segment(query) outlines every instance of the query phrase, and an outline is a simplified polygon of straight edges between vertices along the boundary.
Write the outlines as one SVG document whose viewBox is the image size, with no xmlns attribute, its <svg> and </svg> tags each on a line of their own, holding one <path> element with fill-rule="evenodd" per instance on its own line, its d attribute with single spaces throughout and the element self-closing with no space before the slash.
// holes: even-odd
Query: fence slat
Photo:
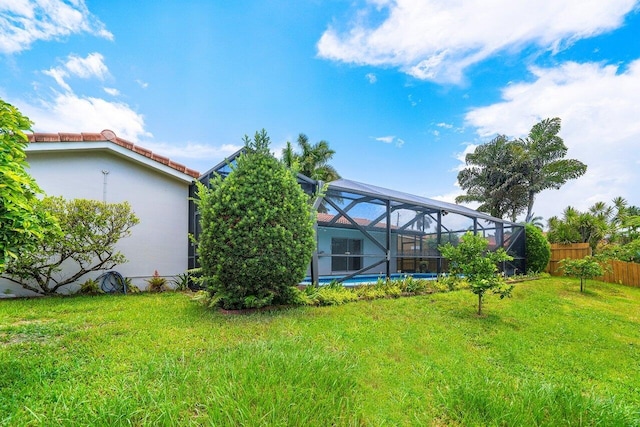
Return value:
<svg viewBox="0 0 640 427">
<path fill-rule="evenodd" d="M 596 279 L 610 283 L 615 283 L 635 287 L 640 287 L 640 264 L 620 261 L 616 260 L 609 260 L 607 269 L 602 277 Z M 568 245 L 558 244 L 551 244 L 551 257 L 548 265 L 546 271 L 555 277 L 563 274 L 558 265 L 561 259 L 581 259 L 592 254 L 588 243 L 577 243 Z"/>
<path fill-rule="evenodd" d="M 591 254 L 591 249 L 588 243 L 560 244 L 555 243 L 551 245 L 551 257 L 546 270 L 549 274 L 556 276 L 562 275 L 559 262 L 564 259 L 581 259 Z"/>
</svg>

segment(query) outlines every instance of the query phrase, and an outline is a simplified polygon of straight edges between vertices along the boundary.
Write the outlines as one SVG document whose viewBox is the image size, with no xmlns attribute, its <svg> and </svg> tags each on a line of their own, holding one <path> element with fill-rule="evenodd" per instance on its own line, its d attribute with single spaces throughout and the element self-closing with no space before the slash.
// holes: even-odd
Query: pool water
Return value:
<svg viewBox="0 0 640 427">
<path fill-rule="evenodd" d="M 346 280 L 341 283 L 347 286 L 351 285 L 374 284 L 380 279 L 384 280 L 386 275 L 360 275 Z M 395 273 L 390 275 L 391 280 L 403 279 L 409 276 L 418 279 L 437 280 L 437 273 Z M 339 279 L 344 276 L 324 276 L 319 278 L 319 285 L 327 285 L 334 281 Z M 299 285 L 311 285 L 311 277 L 306 277 Z"/>
</svg>

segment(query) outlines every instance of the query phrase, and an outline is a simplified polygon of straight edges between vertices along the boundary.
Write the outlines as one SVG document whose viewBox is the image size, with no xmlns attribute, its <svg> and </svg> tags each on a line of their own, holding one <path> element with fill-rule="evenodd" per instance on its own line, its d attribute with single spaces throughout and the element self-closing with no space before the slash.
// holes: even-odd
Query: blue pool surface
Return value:
<svg viewBox="0 0 640 427">
<path fill-rule="evenodd" d="M 385 275 L 382 274 L 378 275 L 373 275 L 360 275 L 346 280 L 342 282 L 345 286 L 367 284 L 375 284 L 380 279 L 385 279 Z M 417 279 L 424 279 L 433 280 L 437 279 L 437 273 L 394 273 L 390 275 L 392 280 L 405 278 L 410 276 Z M 326 285 L 345 276 L 323 276 L 319 278 L 319 285 Z M 306 277 L 299 285 L 311 285 L 311 277 Z"/>
</svg>

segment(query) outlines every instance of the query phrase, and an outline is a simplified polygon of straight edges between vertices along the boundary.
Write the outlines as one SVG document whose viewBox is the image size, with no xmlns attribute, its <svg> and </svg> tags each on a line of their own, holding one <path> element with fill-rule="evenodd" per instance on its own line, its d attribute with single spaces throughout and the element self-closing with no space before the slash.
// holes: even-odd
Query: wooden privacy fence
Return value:
<svg viewBox="0 0 640 427">
<path fill-rule="evenodd" d="M 609 260 L 605 275 L 596 279 L 604 282 L 621 284 L 634 287 L 640 287 L 640 264 L 615 260 Z M 573 244 L 551 244 L 551 257 L 548 265 L 546 271 L 552 275 L 557 276 L 563 275 L 558 262 L 563 259 L 581 259 L 592 254 L 590 247 L 588 243 L 575 243 Z"/>
<path fill-rule="evenodd" d="M 558 244 L 554 242 L 551 246 L 551 257 L 546 270 L 550 275 L 559 276 L 563 274 L 559 264 L 560 260 L 567 259 L 581 259 L 587 256 L 591 255 L 591 249 L 588 243 Z"/>
<path fill-rule="evenodd" d="M 616 283 L 634 287 L 640 287 L 640 264 L 615 260 L 608 260 L 609 267 L 604 276 L 597 279 L 603 281 L 610 283 Z"/>
</svg>

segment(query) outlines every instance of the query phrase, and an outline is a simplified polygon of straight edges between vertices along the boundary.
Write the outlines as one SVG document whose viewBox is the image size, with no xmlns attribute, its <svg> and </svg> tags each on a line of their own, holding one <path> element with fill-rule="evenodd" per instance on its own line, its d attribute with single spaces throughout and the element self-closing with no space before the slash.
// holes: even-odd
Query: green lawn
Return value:
<svg viewBox="0 0 640 427">
<path fill-rule="evenodd" d="M 190 301 L 189 295 L 177 293 L 0 301 L 0 425 L 322 425 L 390 425 L 636 426 L 640 425 L 640 289 L 589 281 L 586 293 L 580 294 L 577 280 L 562 278 L 519 283 L 511 300 L 487 297 L 486 317 L 476 317 L 476 297 L 467 290 L 419 297 L 358 302 L 336 307 L 305 307 L 240 316 L 212 312 Z"/>
</svg>

